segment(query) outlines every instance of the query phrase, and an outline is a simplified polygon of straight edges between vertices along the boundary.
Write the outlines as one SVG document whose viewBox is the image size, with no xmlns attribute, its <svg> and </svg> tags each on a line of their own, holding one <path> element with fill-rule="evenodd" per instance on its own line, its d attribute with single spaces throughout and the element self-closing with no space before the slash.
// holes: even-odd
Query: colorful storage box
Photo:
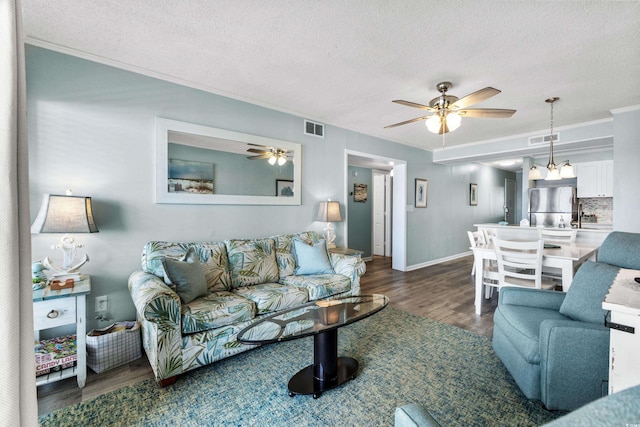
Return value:
<svg viewBox="0 0 640 427">
<path fill-rule="evenodd" d="M 35 349 L 36 376 L 44 375 L 53 372 L 77 365 L 76 334 L 53 338 L 45 340 L 35 341 L 34 351 Z"/>
</svg>

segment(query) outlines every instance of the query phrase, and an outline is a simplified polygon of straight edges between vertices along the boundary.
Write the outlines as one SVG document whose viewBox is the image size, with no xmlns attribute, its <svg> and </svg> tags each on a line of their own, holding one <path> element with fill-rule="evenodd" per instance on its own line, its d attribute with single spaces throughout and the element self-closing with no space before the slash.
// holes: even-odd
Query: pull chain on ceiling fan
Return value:
<svg viewBox="0 0 640 427">
<path fill-rule="evenodd" d="M 413 119 L 386 126 L 385 128 L 391 128 L 423 120 L 426 120 L 426 125 L 430 132 L 443 135 L 443 147 L 444 145 L 444 134 L 455 130 L 461 125 L 462 117 L 481 118 L 509 118 L 517 111 L 510 109 L 466 108 L 472 105 L 477 104 L 502 92 L 492 87 L 487 87 L 461 98 L 447 94 L 447 92 L 452 86 L 452 82 L 441 82 L 436 86 L 441 95 L 431 100 L 428 106 L 404 100 L 393 100 L 392 102 L 411 107 L 429 111 L 430 114 Z"/>
</svg>

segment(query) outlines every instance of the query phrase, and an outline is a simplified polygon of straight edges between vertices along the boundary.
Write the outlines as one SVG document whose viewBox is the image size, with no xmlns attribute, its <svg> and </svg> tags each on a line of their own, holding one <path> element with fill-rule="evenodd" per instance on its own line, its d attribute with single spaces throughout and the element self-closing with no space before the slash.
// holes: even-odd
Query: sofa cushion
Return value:
<svg viewBox="0 0 640 427">
<path fill-rule="evenodd" d="M 501 329 L 521 355 L 529 364 L 540 364 L 540 358 L 539 335 L 541 322 L 548 319 L 555 320 L 569 320 L 557 311 L 542 308 L 505 304 L 499 304 L 494 314 L 494 324 Z"/>
<path fill-rule="evenodd" d="M 256 304 L 257 314 L 269 313 L 295 307 L 308 302 L 308 295 L 306 289 L 289 286 L 285 286 L 277 283 L 267 283 L 257 285 L 240 287 L 234 290 L 233 292 L 247 299 L 252 301 Z"/>
<path fill-rule="evenodd" d="M 215 291 L 203 297 L 198 298 L 187 304 L 183 304 L 181 308 L 182 330 L 182 334 L 189 334 L 203 331 L 252 319 L 255 317 L 255 304 L 249 300 L 231 292 L 225 291 Z"/>
<path fill-rule="evenodd" d="M 345 276 L 334 274 L 323 274 L 319 275 L 295 275 L 286 277 L 281 279 L 279 283 L 289 286 L 293 286 L 301 288 L 305 288 L 308 294 L 309 301 L 325 298 L 334 295 L 349 291 L 351 288 L 351 280 Z"/>
<path fill-rule="evenodd" d="M 190 302 L 199 297 L 207 294 L 207 285 L 203 269 L 197 259 L 190 262 L 186 261 L 179 261 L 169 258 L 165 258 L 162 263 L 165 273 L 165 280 L 169 285 L 173 286 L 175 291 L 180 297 L 182 303 L 185 304 Z"/>
<path fill-rule="evenodd" d="M 318 233 L 311 231 L 306 231 L 296 234 L 279 235 L 273 237 L 276 245 L 276 256 L 280 278 L 293 275 L 296 267 L 295 257 L 293 251 L 293 239 L 296 238 L 301 240 L 309 244 L 319 241 Z"/>
<path fill-rule="evenodd" d="M 279 276 L 275 253 L 275 243 L 273 239 L 254 239 L 252 240 L 225 240 L 226 244 L 230 267 L 232 286 L 234 288 L 278 281 Z"/>
<path fill-rule="evenodd" d="M 573 319 L 593 323 L 602 323 L 606 312 L 602 307 L 602 303 L 619 270 L 619 267 L 599 262 L 586 261 L 579 269 L 576 274 L 560 308 L 560 313 Z"/>
<path fill-rule="evenodd" d="M 308 244 L 296 237 L 293 241 L 293 250 L 295 257 L 297 266 L 294 275 L 306 275 L 329 274 L 334 274 L 328 254 L 325 240 L 321 239 L 316 243 Z"/>
<path fill-rule="evenodd" d="M 142 253 L 142 270 L 162 278 L 166 277 L 162 264 L 163 259 L 168 258 L 178 260 L 183 260 L 189 248 L 194 248 L 202 265 L 207 283 L 208 291 L 223 290 L 227 290 L 231 289 L 231 283 L 228 264 L 226 248 L 225 244 L 221 242 L 181 243 L 158 241 L 151 241 L 146 244 Z"/>
</svg>

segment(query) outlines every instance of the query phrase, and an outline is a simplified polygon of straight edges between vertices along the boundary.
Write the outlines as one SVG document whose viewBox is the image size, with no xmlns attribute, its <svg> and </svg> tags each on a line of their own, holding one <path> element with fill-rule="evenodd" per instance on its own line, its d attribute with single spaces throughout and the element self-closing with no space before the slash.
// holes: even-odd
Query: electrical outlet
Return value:
<svg viewBox="0 0 640 427">
<path fill-rule="evenodd" d="M 103 295 L 105 296 L 99 296 L 95 298 L 95 311 L 98 312 L 102 312 L 107 311 L 108 307 L 108 299 L 107 295 Z"/>
</svg>

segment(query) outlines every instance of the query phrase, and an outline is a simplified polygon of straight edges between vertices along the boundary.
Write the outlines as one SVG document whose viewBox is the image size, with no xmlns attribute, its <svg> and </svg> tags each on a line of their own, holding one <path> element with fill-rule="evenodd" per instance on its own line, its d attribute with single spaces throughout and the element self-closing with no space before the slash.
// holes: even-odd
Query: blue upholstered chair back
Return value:
<svg viewBox="0 0 640 427">
<path fill-rule="evenodd" d="M 640 233 L 612 232 L 603 242 L 598 252 L 598 261 L 628 269 L 640 270 Z"/>
</svg>

